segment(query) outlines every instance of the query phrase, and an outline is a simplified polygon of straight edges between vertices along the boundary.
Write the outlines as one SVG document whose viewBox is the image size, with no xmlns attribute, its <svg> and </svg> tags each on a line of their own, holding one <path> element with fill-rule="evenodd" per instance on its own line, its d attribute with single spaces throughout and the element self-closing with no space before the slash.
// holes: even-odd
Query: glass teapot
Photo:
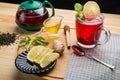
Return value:
<svg viewBox="0 0 120 80">
<path fill-rule="evenodd" d="M 53 5 L 49 2 L 46 0 L 42 3 L 42 2 L 31 0 L 27 1 L 26 1 L 22 3 L 21 3 L 16 13 L 16 20 L 15 20 L 17 25 L 21 28 L 25 30 L 32 31 L 40 30 L 43 25 L 43 21 L 49 17 L 53 16 L 55 12 L 54 9 Z M 50 16 L 45 6 L 46 4 L 50 4 L 48 5 L 52 8 L 52 12 Z"/>
</svg>

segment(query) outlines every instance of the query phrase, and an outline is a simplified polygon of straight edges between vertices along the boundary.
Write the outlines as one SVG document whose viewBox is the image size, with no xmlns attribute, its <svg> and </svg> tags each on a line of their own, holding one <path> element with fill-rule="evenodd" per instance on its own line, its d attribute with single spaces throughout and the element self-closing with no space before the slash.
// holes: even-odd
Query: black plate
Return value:
<svg viewBox="0 0 120 80">
<path fill-rule="evenodd" d="M 15 64 L 18 69 L 23 72 L 31 74 L 38 74 L 46 72 L 50 70 L 55 66 L 56 62 L 57 61 L 51 62 L 52 63 L 47 66 L 48 67 L 42 68 L 38 65 L 34 63 L 30 63 L 27 59 L 27 57 L 28 51 L 25 51 L 23 52 L 17 56 L 16 61 L 15 59 Z"/>
</svg>

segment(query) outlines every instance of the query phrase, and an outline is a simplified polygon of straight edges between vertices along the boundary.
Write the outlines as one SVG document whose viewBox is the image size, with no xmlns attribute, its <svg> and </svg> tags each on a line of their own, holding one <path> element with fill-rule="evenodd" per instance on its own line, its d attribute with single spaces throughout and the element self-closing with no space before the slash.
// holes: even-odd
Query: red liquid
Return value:
<svg viewBox="0 0 120 80">
<path fill-rule="evenodd" d="M 17 12 L 16 15 L 16 23 L 20 24 L 25 26 L 34 27 L 42 25 L 44 20 L 48 18 L 48 14 L 47 10 L 43 7 L 35 10 L 26 10 L 20 7 Z"/>
<path fill-rule="evenodd" d="M 99 40 L 100 35 L 101 31 L 100 27 L 102 27 L 103 23 L 103 22 L 101 19 L 99 22 L 92 24 L 81 22 L 77 19 L 76 20 L 76 33 L 78 42 L 85 45 L 91 45 L 96 44 L 97 40 Z"/>
</svg>

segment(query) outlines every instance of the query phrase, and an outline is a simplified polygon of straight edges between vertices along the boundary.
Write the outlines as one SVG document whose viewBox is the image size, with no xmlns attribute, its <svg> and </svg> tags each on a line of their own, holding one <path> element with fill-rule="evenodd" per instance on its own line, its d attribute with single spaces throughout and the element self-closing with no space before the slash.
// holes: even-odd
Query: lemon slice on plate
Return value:
<svg viewBox="0 0 120 80">
<path fill-rule="evenodd" d="M 57 53 L 48 52 L 48 54 L 46 55 L 40 60 L 39 65 L 43 68 L 47 66 L 52 62 L 58 59 L 60 55 Z"/>
<path fill-rule="evenodd" d="M 32 62 L 36 59 L 36 57 L 46 48 L 42 46 L 38 46 L 31 48 L 31 49 L 28 54 L 27 57 L 28 60 Z"/>
<path fill-rule="evenodd" d="M 43 68 L 47 66 L 51 63 L 49 55 L 50 54 L 46 55 L 40 60 L 39 65 Z"/>
<path fill-rule="evenodd" d="M 48 51 L 48 49 L 44 48 L 42 52 L 40 52 L 40 54 L 36 56 L 36 58 L 34 60 L 35 63 L 39 63 L 38 62 Z"/>
<path fill-rule="evenodd" d="M 50 58 L 50 62 L 51 60 L 52 62 L 59 58 L 60 56 L 60 54 L 58 53 L 53 53 L 49 54 Z"/>
<path fill-rule="evenodd" d="M 58 60 L 56 59 L 60 56 L 59 53 L 55 53 L 52 51 L 55 51 L 49 48 L 47 48 L 43 46 L 36 46 L 32 48 L 31 49 L 28 54 L 27 57 L 28 60 L 32 62 L 40 65 L 40 67 L 44 68 L 50 64 L 52 62 L 56 60 Z"/>
<path fill-rule="evenodd" d="M 48 48 L 46 48 L 35 58 L 34 62 L 37 63 L 39 63 L 42 58 L 45 58 L 43 57 L 49 53 L 49 52 L 53 52 L 53 50 Z"/>
</svg>

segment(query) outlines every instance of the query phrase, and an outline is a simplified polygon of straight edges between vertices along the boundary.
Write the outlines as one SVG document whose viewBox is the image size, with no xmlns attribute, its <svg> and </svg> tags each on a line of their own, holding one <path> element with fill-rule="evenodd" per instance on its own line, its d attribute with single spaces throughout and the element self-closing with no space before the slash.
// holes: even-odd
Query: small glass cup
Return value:
<svg viewBox="0 0 120 80">
<path fill-rule="evenodd" d="M 52 36 L 56 36 L 60 28 L 63 17 L 61 16 L 56 15 L 56 16 L 51 17 L 45 20 L 43 23 L 44 28 L 46 32 Z"/>
<path fill-rule="evenodd" d="M 103 26 L 104 19 L 103 15 L 101 15 L 95 19 L 90 21 L 88 20 L 82 20 L 82 18 L 77 15 L 75 16 L 76 18 L 76 29 L 77 43 L 78 45 L 84 48 L 93 48 L 97 46 L 97 45 L 101 45 L 106 43 L 110 38 L 111 34 L 109 30 Z M 104 34 L 105 35 L 101 34 L 104 30 Z M 101 37 L 102 39 L 103 40 L 100 39 Z"/>
</svg>

